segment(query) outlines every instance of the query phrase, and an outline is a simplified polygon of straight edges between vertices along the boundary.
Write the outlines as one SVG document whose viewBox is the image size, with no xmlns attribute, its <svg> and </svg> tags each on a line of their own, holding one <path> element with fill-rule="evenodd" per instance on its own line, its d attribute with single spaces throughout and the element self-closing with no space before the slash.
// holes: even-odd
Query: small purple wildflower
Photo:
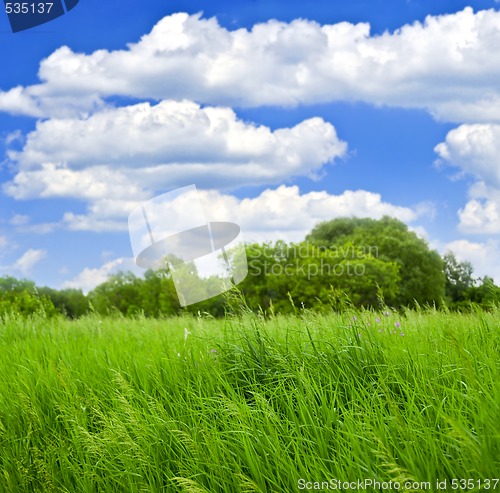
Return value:
<svg viewBox="0 0 500 493">
<path fill-rule="evenodd" d="M 215 354 L 219 353 L 218 352 L 217 349 L 212 349 L 211 348 L 210 353 Z"/>
<path fill-rule="evenodd" d="M 395 323 L 395 327 L 399 328 L 401 325 L 399 321 Z"/>
<path fill-rule="evenodd" d="M 380 321 L 380 318 L 376 318 L 376 323 L 380 323 L 381 319 Z"/>
<path fill-rule="evenodd" d="M 355 316 L 353 316 L 352 319 L 353 321 L 357 321 L 357 317 Z"/>
</svg>

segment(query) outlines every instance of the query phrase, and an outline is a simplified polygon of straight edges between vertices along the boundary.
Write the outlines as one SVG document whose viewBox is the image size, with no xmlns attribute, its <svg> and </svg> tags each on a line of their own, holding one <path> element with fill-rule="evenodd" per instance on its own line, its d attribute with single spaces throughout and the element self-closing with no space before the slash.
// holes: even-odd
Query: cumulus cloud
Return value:
<svg viewBox="0 0 500 493">
<path fill-rule="evenodd" d="M 74 171 L 65 164 L 41 163 L 34 169 L 20 169 L 11 181 L 4 184 L 3 189 L 6 194 L 17 199 L 48 198 L 72 198 L 93 201 L 106 198 L 117 198 L 131 196 L 137 199 L 143 198 L 147 196 L 144 191 L 122 172 L 103 166 L 98 166 L 84 170 Z"/>
<path fill-rule="evenodd" d="M 301 194 L 297 186 L 281 186 L 275 189 L 264 190 L 258 197 L 240 199 L 214 191 L 201 191 L 199 195 L 209 220 L 228 220 L 236 222 L 241 226 L 245 236 L 254 241 L 265 241 L 283 239 L 290 241 L 300 241 L 320 221 L 346 216 L 369 217 L 378 219 L 386 215 L 396 217 L 405 222 L 415 221 L 419 214 L 413 209 L 397 206 L 383 201 L 380 194 L 362 190 L 354 191 L 348 190 L 339 195 L 332 195 L 325 191 L 313 192 Z"/>
<path fill-rule="evenodd" d="M 53 119 L 38 122 L 36 129 L 27 136 L 26 144 L 21 151 L 9 151 L 9 159 L 18 165 L 18 172 L 12 181 L 4 185 L 5 192 L 18 199 L 41 197 L 72 197 L 92 201 L 108 199 L 142 200 L 156 190 L 174 188 L 195 182 L 202 187 L 235 188 L 244 185 L 267 184 L 280 182 L 294 176 L 314 176 L 327 164 L 346 153 L 347 145 L 338 138 L 334 127 L 320 118 L 308 119 L 291 128 L 272 129 L 241 121 L 230 108 L 203 107 L 188 101 L 163 101 L 156 105 L 145 103 L 101 111 L 87 118 Z"/>
<path fill-rule="evenodd" d="M 378 219 L 386 215 L 395 217 L 406 223 L 410 223 L 423 216 L 431 217 L 434 210 L 426 205 L 418 204 L 411 208 L 395 205 L 384 201 L 380 194 L 362 190 L 347 190 L 337 196 L 324 191 L 312 192 L 301 194 L 298 187 L 282 185 L 274 189 L 269 188 L 254 198 L 239 198 L 233 195 L 213 190 L 198 190 L 197 196 L 200 200 L 207 220 L 214 221 L 231 221 L 240 225 L 245 234 L 245 238 L 254 241 L 264 241 L 282 239 L 289 241 L 301 241 L 317 222 L 338 217 L 369 217 Z M 128 232 L 127 218 L 131 211 L 145 202 L 141 201 L 101 200 L 89 205 L 87 213 L 81 214 L 66 211 L 58 222 L 23 226 L 21 230 L 33 233 L 45 233 L 60 229 L 79 231 L 108 232 Z M 176 231 L 183 229 L 183 224 L 175 222 L 175 218 L 184 217 L 190 206 L 186 196 L 167 202 L 162 207 L 160 220 L 164 222 L 164 226 Z"/>
<path fill-rule="evenodd" d="M 427 17 L 424 23 L 417 22 L 373 37 L 368 23 L 351 24 L 347 22 L 325 25 L 302 19 L 287 23 L 271 20 L 248 29 L 229 30 L 220 26 L 216 19 L 203 19 L 200 15 L 174 14 L 161 19 L 149 33 L 125 49 L 112 51 L 101 49 L 90 54 L 76 53 L 66 46 L 61 47 L 41 62 L 39 70 L 40 84 L 27 87 L 15 87 L 0 94 L 0 110 L 40 117 L 87 113 L 103 106 L 109 96 L 120 95 L 152 99 L 190 99 L 201 103 L 234 106 L 291 105 L 347 100 L 426 109 L 439 118 L 460 122 L 499 121 L 500 93 L 498 82 L 500 71 L 500 53 L 496 48 L 500 42 L 500 13 L 493 10 L 475 12 L 469 6 L 462 11 L 447 15 Z"/>
<path fill-rule="evenodd" d="M 242 198 L 212 190 L 198 190 L 197 196 L 202 204 L 207 221 L 231 221 L 241 226 L 246 240 L 261 241 L 283 239 L 290 241 L 301 241 L 317 222 L 338 217 L 350 216 L 379 218 L 388 215 L 409 223 L 424 215 L 428 215 L 428 209 L 417 204 L 414 208 L 402 207 L 383 201 L 380 194 L 362 190 L 352 191 L 348 190 L 339 195 L 332 195 L 325 191 L 301 194 L 298 187 L 281 185 L 277 188 L 264 190 L 261 194 L 253 198 Z M 62 225 L 70 229 L 98 231 L 127 230 L 127 216 L 137 204 L 130 203 L 129 207 L 117 208 L 113 218 L 102 219 L 97 211 L 91 211 L 86 215 L 65 214 Z M 183 230 L 183 224 L 175 223 L 175 218 L 184 217 L 189 208 L 189 196 L 180 196 L 174 200 L 162 204 L 160 220 L 166 223 L 161 227 L 176 230 Z"/>
<path fill-rule="evenodd" d="M 464 239 L 460 239 L 446 244 L 443 251 L 447 251 L 451 250 L 456 256 L 459 261 L 468 261 L 474 266 L 474 277 L 483 277 L 485 276 L 492 277 L 497 285 L 500 284 L 500 245 L 498 241 L 494 240 L 490 240 L 486 242 L 473 242 Z"/>
<path fill-rule="evenodd" d="M 500 196 L 495 198 L 483 199 L 474 198 L 468 201 L 465 206 L 458 211 L 459 221 L 459 227 L 463 233 L 484 234 L 500 234 Z M 496 195 L 500 195 L 497 191 Z"/>
<path fill-rule="evenodd" d="M 447 135 L 445 141 L 436 146 L 435 150 L 442 160 L 450 165 L 458 167 L 463 171 L 472 175 L 478 179 L 487 182 L 493 186 L 500 188 L 500 125 L 494 124 L 464 124 L 455 129 L 451 130 Z"/>
<path fill-rule="evenodd" d="M 19 258 L 15 262 L 12 266 L 12 269 L 16 270 L 25 275 L 29 273 L 33 268 L 37 264 L 46 256 L 47 252 L 43 250 L 29 249 Z"/>
<path fill-rule="evenodd" d="M 487 233 L 491 234 L 500 233 L 500 125 L 494 124 L 464 124 L 448 133 L 444 142 L 440 143 L 435 149 L 441 160 L 448 165 L 459 168 L 460 172 L 471 176 L 476 180 L 469 190 L 469 201 L 458 212 L 460 222 L 458 227 L 465 233 Z"/>
<path fill-rule="evenodd" d="M 43 117 L 43 112 L 38 107 L 35 95 L 37 91 L 33 91 L 34 88 L 24 88 L 21 86 L 17 86 L 5 92 L 0 90 L 0 110 L 16 115 L 25 115 L 35 117 Z M 35 94 L 29 95 L 34 92 Z"/>
<path fill-rule="evenodd" d="M 136 266 L 133 258 L 122 257 L 108 262 L 97 268 L 85 268 L 76 276 L 70 280 L 64 282 L 61 288 L 71 288 L 80 289 L 86 294 L 100 284 L 106 281 L 112 275 L 122 271 L 130 271 L 138 275 L 142 274 L 144 271 Z"/>
</svg>

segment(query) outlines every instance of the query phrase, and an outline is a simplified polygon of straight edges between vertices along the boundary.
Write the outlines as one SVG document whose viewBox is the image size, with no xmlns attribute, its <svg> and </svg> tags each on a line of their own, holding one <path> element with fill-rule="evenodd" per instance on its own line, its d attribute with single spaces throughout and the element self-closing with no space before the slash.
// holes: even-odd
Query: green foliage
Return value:
<svg viewBox="0 0 500 493">
<path fill-rule="evenodd" d="M 199 278 L 194 262 L 183 263 L 174 258 L 165 259 L 165 266 L 157 270 L 147 270 L 141 278 L 130 272 L 122 272 L 112 276 L 85 296 L 80 290 L 71 289 L 57 290 L 47 287 L 37 288 L 33 282 L 9 277 L 0 278 L 0 313 L 13 312 L 28 315 L 41 311 L 49 315 L 59 312 L 70 318 L 78 318 L 92 311 L 105 315 L 164 317 L 187 313 L 222 317 L 226 314 L 247 311 L 258 313 L 295 313 L 298 308 L 306 308 L 319 312 L 344 311 L 346 306 L 379 308 L 384 305 L 397 308 L 429 305 L 439 307 L 444 300 L 446 308 L 467 311 L 477 308 L 488 309 L 500 302 L 500 290 L 489 277 L 475 281 L 470 263 L 458 261 L 451 252 L 442 258 L 404 224 L 396 219 L 385 217 L 380 220 L 353 218 L 340 218 L 318 224 L 302 243 L 281 242 L 246 245 L 246 256 L 243 248 L 225 252 L 233 265 L 241 271 L 248 259 L 248 277 L 230 293 L 215 296 L 222 280 L 215 276 Z M 169 265 L 174 265 L 176 279 L 193 299 L 205 299 L 181 309 Z"/>
<path fill-rule="evenodd" d="M 41 288 L 37 288 L 37 292 L 51 301 L 57 311 L 69 318 L 78 318 L 89 313 L 90 308 L 89 301 L 80 289 L 66 289 L 58 290 L 47 287 L 43 287 Z"/>
<path fill-rule="evenodd" d="M 164 315 L 171 315 L 178 312 L 179 306 L 170 274 L 167 269 L 160 269 L 156 271 L 150 270 L 146 271 L 144 278 L 140 278 L 129 272 L 121 272 L 112 276 L 89 293 L 88 297 L 94 308 L 98 313 L 106 315 L 117 313 L 127 316 L 134 316 L 141 313 L 149 317 L 158 317 Z"/>
<path fill-rule="evenodd" d="M 318 224 L 306 238 L 308 241 L 331 248 L 335 245 L 340 245 L 350 242 L 371 251 L 373 256 L 383 261 L 395 262 L 399 267 L 399 274 L 397 306 L 411 306 L 427 304 L 439 304 L 445 295 L 445 277 L 443 271 L 442 260 L 438 252 L 430 250 L 426 241 L 417 237 L 415 233 L 408 230 L 407 226 L 399 220 L 387 216 L 380 220 L 364 218 L 340 218 Z"/>
<path fill-rule="evenodd" d="M 42 294 L 39 294 L 33 282 L 25 279 L 19 280 L 9 276 L 0 277 L 0 316 L 7 314 L 16 314 L 26 316 L 37 314 L 42 314 L 48 317 L 54 316 L 57 312 L 51 300 Z"/>
<path fill-rule="evenodd" d="M 486 276 L 482 279 L 475 279 L 473 276 L 473 266 L 468 262 L 459 262 L 452 252 L 448 252 L 443 258 L 444 271 L 446 278 L 446 295 L 449 308 L 464 311 L 470 311 L 476 308 L 488 309 L 495 305 L 500 305 L 500 288 L 494 284 L 493 279 Z"/>
<path fill-rule="evenodd" d="M 446 290 L 446 296 L 450 304 L 464 301 L 466 297 L 466 291 L 475 285 L 475 280 L 473 277 L 473 266 L 468 262 L 459 262 L 452 252 L 447 252 L 443 257 L 443 270 L 446 278 L 446 282 L 445 286 Z"/>
<path fill-rule="evenodd" d="M 398 287 L 398 266 L 395 262 L 383 261 L 371 255 L 368 251 L 349 242 L 333 248 L 303 242 L 289 245 L 281 241 L 274 244 L 254 244 L 247 247 L 249 270 L 248 276 L 240 287 L 248 303 L 253 309 L 273 307 L 277 311 L 285 313 L 292 311 L 293 305 L 309 308 L 321 309 L 324 305 L 328 305 L 333 290 L 342 290 L 356 306 L 375 306 L 378 302 L 378 291 L 382 289 L 388 302 L 395 303 L 397 299 Z"/>
</svg>

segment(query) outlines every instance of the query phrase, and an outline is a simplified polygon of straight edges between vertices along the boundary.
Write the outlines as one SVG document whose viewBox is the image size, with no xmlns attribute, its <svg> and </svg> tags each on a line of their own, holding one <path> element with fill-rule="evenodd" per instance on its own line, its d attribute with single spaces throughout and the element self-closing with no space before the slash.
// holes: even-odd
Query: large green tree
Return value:
<svg viewBox="0 0 500 493">
<path fill-rule="evenodd" d="M 350 242 L 382 261 L 395 262 L 399 267 L 399 294 L 395 305 L 404 306 L 412 306 L 416 303 L 420 304 L 433 303 L 440 304 L 445 295 L 445 277 L 443 270 L 442 260 L 438 252 L 430 249 L 426 241 L 420 238 L 399 220 L 385 216 L 379 220 L 364 218 L 341 218 L 323 222 L 317 225 L 305 239 L 310 242 L 331 248 Z"/>
<path fill-rule="evenodd" d="M 292 311 L 293 307 L 318 308 L 330 304 L 333 292 L 343 292 L 358 306 L 372 306 L 377 304 L 379 292 L 383 292 L 388 302 L 392 303 L 397 300 L 399 266 L 394 262 L 379 259 L 351 243 L 346 243 L 336 248 L 329 248 L 307 242 L 288 244 L 281 241 L 274 244 L 256 244 L 248 245 L 247 250 L 249 270 L 247 277 L 240 287 L 249 305 L 254 309 L 259 307 L 266 308 L 272 304 L 275 309 L 282 312 Z"/>
</svg>

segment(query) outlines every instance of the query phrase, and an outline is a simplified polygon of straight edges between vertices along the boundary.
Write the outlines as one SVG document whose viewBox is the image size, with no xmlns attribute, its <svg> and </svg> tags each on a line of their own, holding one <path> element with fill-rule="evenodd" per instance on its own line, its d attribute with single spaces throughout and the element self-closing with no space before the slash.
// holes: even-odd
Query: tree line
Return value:
<svg viewBox="0 0 500 493">
<path fill-rule="evenodd" d="M 77 289 L 57 289 L 36 286 L 32 281 L 8 276 L 0 277 L 0 314 L 13 312 L 23 315 L 43 313 L 47 316 L 63 315 L 70 318 L 77 318 L 91 312 L 107 315 L 117 314 L 127 316 L 142 314 L 147 317 L 173 316 L 185 312 L 204 312 L 221 317 L 236 304 L 244 304 L 248 309 L 286 313 L 301 308 L 316 310 L 340 309 L 346 302 L 357 307 L 379 307 L 381 303 L 396 308 L 430 305 L 457 310 L 469 310 L 475 306 L 485 308 L 500 302 L 500 289 L 489 277 L 475 278 L 471 264 L 467 262 L 459 262 L 451 251 L 442 256 L 400 221 L 388 216 L 378 220 L 363 218 L 340 218 L 320 223 L 299 243 L 278 242 L 246 245 L 247 277 L 233 291 L 184 308 L 179 304 L 170 270 L 166 266 L 156 270 L 147 270 L 142 278 L 130 272 L 121 272 L 112 276 L 86 295 Z M 231 262 L 240 262 L 245 259 L 232 257 Z"/>
</svg>

